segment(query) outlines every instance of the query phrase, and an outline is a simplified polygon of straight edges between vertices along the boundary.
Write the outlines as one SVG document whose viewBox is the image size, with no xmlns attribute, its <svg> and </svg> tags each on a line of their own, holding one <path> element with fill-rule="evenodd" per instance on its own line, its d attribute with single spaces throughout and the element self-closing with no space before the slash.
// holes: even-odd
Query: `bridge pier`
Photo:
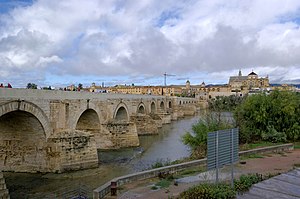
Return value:
<svg viewBox="0 0 300 199">
<path fill-rule="evenodd" d="M 171 123 L 171 114 L 164 112 L 160 113 L 158 113 L 158 114 L 162 120 L 162 124 L 167 124 Z"/>
<path fill-rule="evenodd" d="M 138 115 L 132 116 L 131 115 L 130 120 L 136 124 L 137 130 L 138 135 L 145 135 L 158 134 L 158 127 L 155 121 L 155 120 L 152 119 L 150 115 L 140 114 L 136 114 Z"/>
<path fill-rule="evenodd" d="M 106 145 L 101 149 L 116 149 L 128 147 L 134 147 L 139 146 L 139 142 L 137 130 L 135 123 L 122 120 L 112 120 L 114 121 L 109 121 L 105 124 L 102 125 L 106 127 L 102 131 L 106 131 L 106 135 L 110 138 L 108 142 L 106 142 Z"/>
<path fill-rule="evenodd" d="M 47 158 L 50 169 L 52 171 L 60 172 L 72 170 L 77 170 L 81 169 L 94 168 L 98 167 L 98 157 L 95 139 L 93 134 L 87 132 L 76 130 L 65 130 L 67 131 L 62 131 L 48 138 Z"/>
</svg>

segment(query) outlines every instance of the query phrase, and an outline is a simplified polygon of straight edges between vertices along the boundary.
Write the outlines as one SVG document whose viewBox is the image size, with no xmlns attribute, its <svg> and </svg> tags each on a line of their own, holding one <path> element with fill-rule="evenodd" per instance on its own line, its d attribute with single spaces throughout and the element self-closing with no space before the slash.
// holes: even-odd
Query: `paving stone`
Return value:
<svg viewBox="0 0 300 199">
<path fill-rule="evenodd" d="M 238 195 L 237 198 L 240 199 L 254 199 L 258 198 L 263 199 L 300 199 L 300 169 L 295 169 L 295 170 L 288 172 L 289 173 L 279 175 L 254 185 L 251 188 L 248 192 L 242 195 Z"/>
</svg>

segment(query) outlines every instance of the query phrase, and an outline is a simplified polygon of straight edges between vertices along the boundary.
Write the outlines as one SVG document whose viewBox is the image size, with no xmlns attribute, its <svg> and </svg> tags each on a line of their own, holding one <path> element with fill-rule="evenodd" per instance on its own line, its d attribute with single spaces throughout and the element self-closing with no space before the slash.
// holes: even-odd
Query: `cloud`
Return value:
<svg viewBox="0 0 300 199">
<path fill-rule="evenodd" d="M 92 0 L 84 2 L 74 0 L 66 1 L 54 1 L 36 0 L 29 6 L 17 6 L 8 12 L 1 15 L 0 24 L 0 77 L 10 79 L 30 73 L 37 73 L 43 76 L 39 81 L 46 79 L 47 74 L 62 76 L 67 74 L 76 77 L 84 76 L 111 77 L 116 76 L 137 77 L 160 77 L 164 72 L 197 77 L 204 73 L 209 78 L 216 78 L 216 73 L 228 74 L 241 68 L 246 70 L 253 69 L 257 71 L 268 72 L 273 81 L 298 81 L 294 74 L 299 74 L 300 52 L 300 36 L 298 15 L 300 6 L 299 0 L 288 0 L 284 2 L 277 0 L 255 0 L 251 1 L 227 0 L 210 0 L 198 1 L 168 0 L 164 1 L 154 0 L 137 1 L 111 0 L 100 1 Z"/>
</svg>

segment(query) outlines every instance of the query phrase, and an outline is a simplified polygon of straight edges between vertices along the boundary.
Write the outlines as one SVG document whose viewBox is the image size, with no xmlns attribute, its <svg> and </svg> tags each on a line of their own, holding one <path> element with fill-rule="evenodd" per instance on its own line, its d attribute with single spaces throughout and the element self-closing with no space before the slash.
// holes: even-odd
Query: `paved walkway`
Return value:
<svg viewBox="0 0 300 199">
<path fill-rule="evenodd" d="M 241 196 L 238 196 L 239 199 L 257 198 L 261 199 L 266 198 L 270 198 L 274 199 L 281 198 L 285 199 L 288 198 L 296 198 L 300 199 L 299 193 L 300 191 L 300 169 L 294 170 L 288 173 L 287 172 L 294 168 L 294 164 L 300 165 L 300 150 L 297 149 L 286 153 L 270 154 L 265 155 L 264 158 L 250 159 L 245 160 L 247 164 L 240 164 L 236 165 L 234 171 L 236 177 L 242 174 L 253 173 L 269 174 L 271 173 L 287 173 L 265 181 L 265 185 L 258 188 L 256 185 L 248 192 Z M 156 179 L 157 178 L 138 181 L 124 185 L 123 190 L 118 195 L 118 199 L 147 199 L 174 198 L 178 197 L 180 193 L 192 186 L 204 181 L 215 181 L 215 171 L 208 171 L 196 175 L 178 179 L 176 180 L 178 185 L 173 184 L 169 187 L 165 189 L 152 190 L 151 187 L 160 180 Z M 232 170 L 228 167 L 226 168 L 220 169 L 219 177 L 220 181 L 225 179 L 229 180 L 231 178 L 230 171 Z M 299 187 L 293 188 L 294 192 L 286 197 L 281 196 L 281 191 L 288 190 L 288 189 L 282 187 L 287 184 L 293 187 L 297 186 Z M 278 184 L 278 180 L 284 184 L 273 188 L 268 184 L 273 183 Z M 275 194 L 268 196 L 270 190 L 275 190 Z M 262 197 L 261 190 L 265 191 L 265 197 Z M 298 191 L 298 196 L 294 194 Z M 106 198 L 116 198 L 107 196 Z M 287 174 L 289 178 L 287 181 Z M 279 191 L 276 192 L 277 187 Z M 278 188 L 284 188 L 282 190 Z"/>
<path fill-rule="evenodd" d="M 295 169 L 295 170 L 288 172 L 289 173 L 279 175 L 254 185 L 252 187 L 248 192 L 242 195 L 237 197 L 237 199 L 300 199 L 300 169 Z"/>
</svg>

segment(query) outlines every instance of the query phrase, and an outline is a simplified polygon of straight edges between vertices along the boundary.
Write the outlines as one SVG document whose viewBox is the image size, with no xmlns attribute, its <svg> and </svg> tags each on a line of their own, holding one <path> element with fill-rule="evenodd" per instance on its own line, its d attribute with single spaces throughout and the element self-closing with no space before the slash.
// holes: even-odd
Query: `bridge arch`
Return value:
<svg viewBox="0 0 300 199">
<path fill-rule="evenodd" d="M 169 101 L 168 106 L 170 108 L 172 108 L 172 103 L 173 102 Z"/>
<path fill-rule="evenodd" d="M 161 101 L 160 104 L 160 109 L 165 110 L 165 106 L 164 101 Z"/>
<path fill-rule="evenodd" d="M 150 113 L 154 114 L 155 112 L 156 114 L 156 105 L 154 101 L 152 101 L 150 107 Z"/>
<path fill-rule="evenodd" d="M 44 113 L 38 106 L 32 103 L 24 101 L 13 101 L 0 105 L 0 141 L 1 149 L 3 153 L 0 157 L 0 168 L 6 171 L 28 172 L 41 171 L 47 170 L 48 168 L 46 153 L 45 149 L 47 148 L 46 140 L 51 134 L 50 128 L 47 116 Z"/>
<path fill-rule="evenodd" d="M 100 129 L 100 121 L 98 113 L 93 109 L 85 109 L 80 115 L 77 121 L 75 129 L 78 130 L 85 130 L 89 131 L 93 130 Z"/>
<path fill-rule="evenodd" d="M 138 107 L 137 112 L 137 113 L 142 114 L 146 114 L 146 109 L 144 103 L 141 102 Z"/>
<path fill-rule="evenodd" d="M 36 105 L 30 102 L 26 101 L 12 101 L 10 102 L 5 103 L 1 105 L 0 106 L 0 117 L 1 117 L 11 112 L 25 112 L 30 114 L 36 118 L 39 122 L 42 125 L 45 137 L 46 138 L 48 138 L 51 134 L 52 132 L 49 120 L 48 118 L 42 109 Z"/>
<path fill-rule="evenodd" d="M 127 104 L 121 103 L 120 103 L 115 110 L 114 117 L 115 120 L 122 121 L 129 121 L 129 118 L 128 109 L 126 105 Z"/>
</svg>

